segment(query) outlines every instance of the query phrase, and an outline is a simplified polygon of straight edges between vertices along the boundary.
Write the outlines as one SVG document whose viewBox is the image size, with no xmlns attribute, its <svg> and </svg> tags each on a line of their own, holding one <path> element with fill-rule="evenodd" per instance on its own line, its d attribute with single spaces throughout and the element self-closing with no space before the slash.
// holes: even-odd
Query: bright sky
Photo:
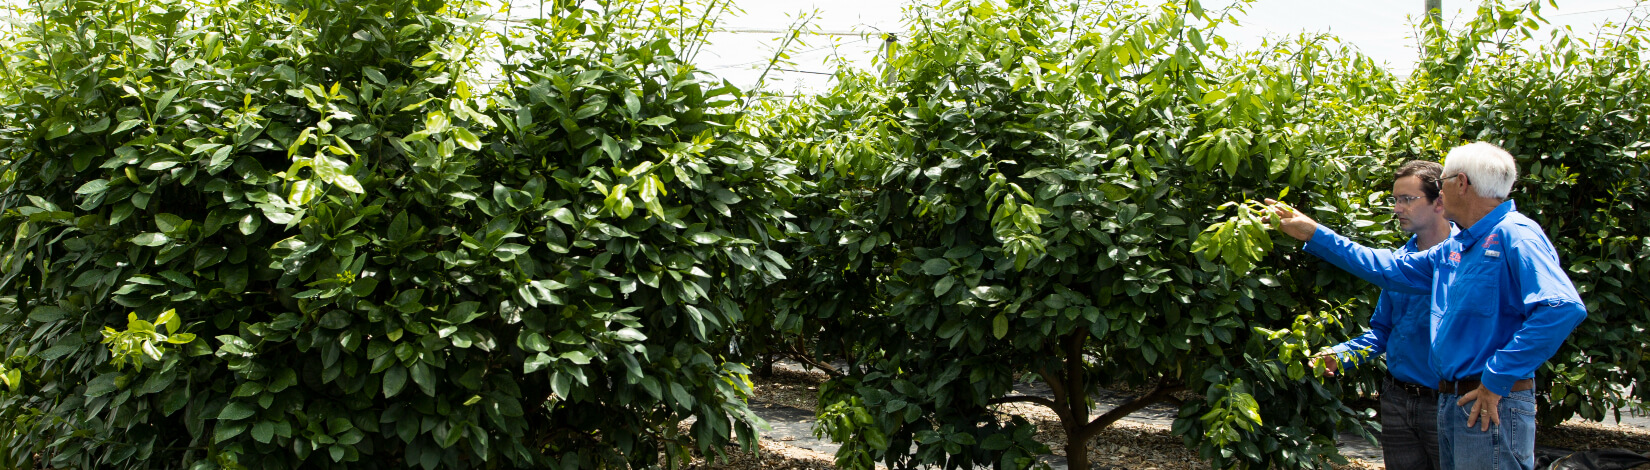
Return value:
<svg viewBox="0 0 1650 470">
<path fill-rule="evenodd" d="M 744 88 L 755 84 L 778 42 L 776 30 L 786 29 L 802 12 L 819 12 L 812 24 L 815 30 L 834 34 L 805 37 L 807 45 L 792 47 L 790 55 L 796 66 L 770 72 L 765 81 L 767 88 L 782 91 L 819 91 L 828 87 L 832 69 L 832 55 L 869 69 L 880 44 L 880 32 L 902 32 L 902 10 L 911 0 L 734 0 L 745 13 L 724 18 L 721 25 L 730 32 L 713 35 L 711 45 L 696 58 L 700 66 Z M 1331 32 L 1399 74 L 1414 69 L 1415 48 L 1413 18 L 1421 13 L 1425 1 L 1260 0 L 1250 5 L 1238 28 L 1228 28 L 1222 35 L 1239 47 L 1256 48 L 1262 38 L 1290 35 L 1303 32 Z M 1631 0 L 1558 0 L 1557 8 L 1544 4 L 1541 15 L 1551 22 L 1544 30 L 1569 26 L 1580 36 L 1588 37 L 1605 22 L 1621 23 L 1628 19 L 1636 3 Z M 1469 21 L 1478 1 L 1443 0 L 1445 22 L 1459 25 Z M 1230 0 L 1204 0 L 1204 6 L 1211 9 L 1230 4 Z M 1637 10 L 1642 14 L 1650 10 L 1650 4 Z"/>
<path fill-rule="evenodd" d="M 903 33 L 902 16 L 911 0 L 733 0 L 743 13 L 726 15 L 721 21 L 723 32 L 711 35 L 711 43 L 695 59 L 699 66 L 744 88 L 754 87 L 785 31 L 801 16 L 815 14 L 809 26 L 818 34 L 806 35 L 788 50 L 792 65 L 769 71 L 763 86 L 775 91 L 804 93 L 827 90 L 837 59 L 869 69 L 881 45 L 881 32 Z M 1255 48 L 1263 38 L 1287 36 L 1303 32 L 1331 32 L 1397 73 L 1406 74 L 1414 68 L 1415 47 L 1413 20 L 1421 11 L 1425 0 L 1257 0 L 1249 5 L 1238 27 L 1229 27 L 1221 34 L 1239 48 Z M 1635 0 L 1557 0 L 1557 7 L 1543 5 L 1542 15 L 1551 22 L 1544 30 L 1570 26 L 1581 37 L 1591 37 L 1601 24 L 1626 22 L 1635 11 L 1642 17 L 1650 12 L 1650 4 L 1639 5 Z M 1443 0 L 1445 21 L 1457 25 L 1467 22 L 1478 4 L 1478 0 Z M 537 17 L 538 4 L 549 0 L 505 0 L 519 5 L 515 17 Z M 1206 9 L 1218 9 L 1237 0 L 1202 0 Z M 20 5 L 27 0 L 0 0 L 0 5 Z M 1505 0 L 1512 4 L 1523 0 Z"/>
</svg>

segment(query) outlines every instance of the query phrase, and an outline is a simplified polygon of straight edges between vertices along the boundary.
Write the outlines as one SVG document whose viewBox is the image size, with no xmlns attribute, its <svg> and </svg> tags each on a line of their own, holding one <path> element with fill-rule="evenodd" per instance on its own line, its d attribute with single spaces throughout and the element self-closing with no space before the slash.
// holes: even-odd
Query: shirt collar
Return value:
<svg viewBox="0 0 1650 470">
<path fill-rule="evenodd" d="M 1514 200 L 1508 199 L 1500 204 L 1493 210 L 1477 221 L 1473 226 L 1458 232 L 1454 237 L 1470 242 L 1474 242 L 1488 235 L 1510 213 L 1517 212 Z"/>
<path fill-rule="evenodd" d="M 1419 234 L 1413 234 L 1403 247 L 1404 251 L 1409 252 L 1420 252 L 1419 245 Z M 1440 241 L 1438 245 L 1442 245 L 1444 241 L 1448 241 L 1448 239 L 1457 237 L 1461 231 L 1457 225 L 1452 221 L 1444 220 L 1449 226 L 1450 230 L 1446 239 Z"/>
</svg>

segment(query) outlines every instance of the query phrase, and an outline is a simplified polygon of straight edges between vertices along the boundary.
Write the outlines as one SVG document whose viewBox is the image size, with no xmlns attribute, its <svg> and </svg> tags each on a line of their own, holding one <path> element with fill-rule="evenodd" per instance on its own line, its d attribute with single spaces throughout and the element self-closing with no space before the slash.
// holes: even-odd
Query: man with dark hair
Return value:
<svg viewBox="0 0 1650 470">
<path fill-rule="evenodd" d="M 1332 376 L 1343 365 L 1351 366 L 1385 353 L 1388 373 L 1382 383 L 1380 395 L 1381 441 L 1384 461 L 1388 468 L 1437 470 L 1439 466 L 1437 423 L 1437 385 L 1439 378 L 1430 365 L 1430 335 L 1433 319 L 1430 293 L 1415 294 L 1383 289 L 1369 321 L 1370 329 L 1363 335 L 1335 346 L 1313 360 L 1323 365 Z M 1424 252 L 1453 235 L 1455 230 L 1445 218 L 1437 181 L 1441 178 L 1443 166 L 1435 162 L 1410 161 L 1398 169 L 1388 201 L 1403 232 L 1414 234 L 1395 254 Z"/>
<path fill-rule="evenodd" d="M 1401 254 L 1360 246 L 1287 207 L 1274 207 L 1282 232 L 1306 242 L 1305 250 L 1384 288 L 1433 295 L 1432 366 L 1440 378 L 1438 424 L 1440 463 L 1445 470 L 1511 469 L 1534 470 L 1535 415 L 1534 374 L 1588 314 L 1543 228 L 1519 212 L 1508 196 L 1518 174 L 1514 157 L 1492 143 L 1476 142 L 1450 150 L 1439 185 L 1445 216 L 1461 228 L 1456 235 L 1424 252 Z"/>
</svg>

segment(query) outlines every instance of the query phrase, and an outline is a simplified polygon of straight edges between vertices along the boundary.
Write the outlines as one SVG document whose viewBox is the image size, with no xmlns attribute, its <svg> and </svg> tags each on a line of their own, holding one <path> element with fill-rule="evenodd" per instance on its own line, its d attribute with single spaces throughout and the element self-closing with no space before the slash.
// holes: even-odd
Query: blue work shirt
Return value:
<svg viewBox="0 0 1650 470">
<path fill-rule="evenodd" d="M 1536 369 L 1555 353 L 1567 336 L 1588 315 L 1578 293 L 1560 265 L 1556 251 L 1538 224 L 1517 212 L 1514 202 L 1509 199 L 1471 226 L 1425 252 L 1402 254 L 1360 246 L 1320 225 L 1304 249 L 1387 290 L 1432 294 L 1432 367 L 1442 380 L 1478 379 L 1486 389 L 1501 396 L 1508 396 L 1515 381 L 1533 377 Z"/>
<path fill-rule="evenodd" d="M 1388 372 L 1397 380 L 1436 389 L 1440 379 L 1431 364 L 1431 295 L 1400 292 L 1388 289 L 1381 292 L 1374 311 L 1369 320 L 1370 330 L 1360 336 L 1334 346 L 1332 350 L 1346 364 L 1362 362 L 1385 353 Z M 1398 256 L 1418 251 L 1418 237 L 1412 236 L 1404 246 L 1393 253 Z M 1457 232 L 1452 225 L 1451 234 Z"/>
</svg>

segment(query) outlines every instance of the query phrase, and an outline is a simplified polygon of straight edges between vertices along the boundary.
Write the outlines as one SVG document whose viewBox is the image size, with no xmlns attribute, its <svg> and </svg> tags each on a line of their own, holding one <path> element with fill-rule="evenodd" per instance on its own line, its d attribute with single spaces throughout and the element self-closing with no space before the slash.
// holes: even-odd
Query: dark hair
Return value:
<svg viewBox="0 0 1650 470">
<path fill-rule="evenodd" d="M 1440 194 L 1440 187 L 1439 180 L 1442 176 L 1443 166 L 1435 162 L 1420 160 L 1414 160 L 1406 163 L 1397 170 L 1394 179 L 1400 179 L 1407 176 L 1416 176 L 1420 181 L 1423 193 L 1429 203 L 1435 202 Z"/>
</svg>

